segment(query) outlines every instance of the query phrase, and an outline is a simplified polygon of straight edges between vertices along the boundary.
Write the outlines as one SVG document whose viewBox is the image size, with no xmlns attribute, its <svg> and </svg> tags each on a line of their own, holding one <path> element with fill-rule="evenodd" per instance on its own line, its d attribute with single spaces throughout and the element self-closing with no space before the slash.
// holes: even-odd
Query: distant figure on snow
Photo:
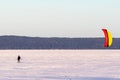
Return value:
<svg viewBox="0 0 120 80">
<path fill-rule="evenodd" d="M 17 62 L 20 62 L 21 57 L 19 56 L 21 55 L 18 55 L 17 60 Z"/>
</svg>

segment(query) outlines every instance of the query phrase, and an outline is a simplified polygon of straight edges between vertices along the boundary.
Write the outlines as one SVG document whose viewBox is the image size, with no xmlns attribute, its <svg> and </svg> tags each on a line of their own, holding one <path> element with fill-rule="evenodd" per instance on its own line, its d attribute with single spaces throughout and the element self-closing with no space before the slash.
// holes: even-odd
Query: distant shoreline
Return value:
<svg viewBox="0 0 120 80">
<path fill-rule="evenodd" d="M 107 48 L 104 47 L 104 38 L 97 38 L 99 37 L 95 38 L 64 38 L 56 37 L 52 38 L 54 37 L 50 38 L 44 37 L 45 38 L 41 37 L 36 37 L 20 36 L 10 36 L 6 35 L 8 36 L 0 36 L 0 50 L 9 50 L 13 49 L 14 50 L 27 50 L 25 49 L 32 50 L 63 50 L 61 49 L 70 50 L 84 50 L 91 49 L 89 50 L 96 49 L 120 49 L 120 38 L 113 38 L 113 43 L 111 47 Z"/>
</svg>

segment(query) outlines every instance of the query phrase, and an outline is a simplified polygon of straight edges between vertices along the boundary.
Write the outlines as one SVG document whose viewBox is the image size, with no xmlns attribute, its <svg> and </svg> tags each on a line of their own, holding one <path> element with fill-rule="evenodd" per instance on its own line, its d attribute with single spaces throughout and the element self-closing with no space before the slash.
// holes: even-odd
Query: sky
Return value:
<svg viewBox="0 0 120 80">
<path fill-rule="evenodd" d="M 120 37 L 120 12 L 120 0 L 0 0 L 0 35 L 16 35 L 23 36 L 42 37 L 104 37 L 104 35 L 101 29 L 104 28 L 108 29 L 112 34 L 113 37 Z"/>
</svg>

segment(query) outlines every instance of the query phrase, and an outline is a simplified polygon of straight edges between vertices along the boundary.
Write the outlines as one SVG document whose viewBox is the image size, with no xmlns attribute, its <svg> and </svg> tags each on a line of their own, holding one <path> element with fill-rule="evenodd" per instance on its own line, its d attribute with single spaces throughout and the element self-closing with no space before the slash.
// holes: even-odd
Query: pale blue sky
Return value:
<svg viewBox="0 0 120 80">
<path fill-rule="evenodd" d="M 120 37 L 120 0 L 0 0 L 0 35 L 14 35 L 40 37 L 102 37 L 104 36 L 102 31 L 100 30 L 103 28 L 107 28 L 113 35 L 113 37 Z"/>
</svg>

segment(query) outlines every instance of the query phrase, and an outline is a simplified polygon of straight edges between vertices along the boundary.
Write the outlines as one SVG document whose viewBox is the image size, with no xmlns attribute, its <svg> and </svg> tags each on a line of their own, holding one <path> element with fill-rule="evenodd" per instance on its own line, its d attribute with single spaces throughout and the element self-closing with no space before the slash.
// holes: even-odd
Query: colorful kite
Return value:
<svg viewBox="0 0 120 80">
<path fill-rule="evenodd" d="M 110 32 L 106 29 L 102 29 L 102 31 L 103 31 L 105 36 L 105 40 L 104 47 L 110 47 L 112 44 L 112 36 Z"/>
</svg>

